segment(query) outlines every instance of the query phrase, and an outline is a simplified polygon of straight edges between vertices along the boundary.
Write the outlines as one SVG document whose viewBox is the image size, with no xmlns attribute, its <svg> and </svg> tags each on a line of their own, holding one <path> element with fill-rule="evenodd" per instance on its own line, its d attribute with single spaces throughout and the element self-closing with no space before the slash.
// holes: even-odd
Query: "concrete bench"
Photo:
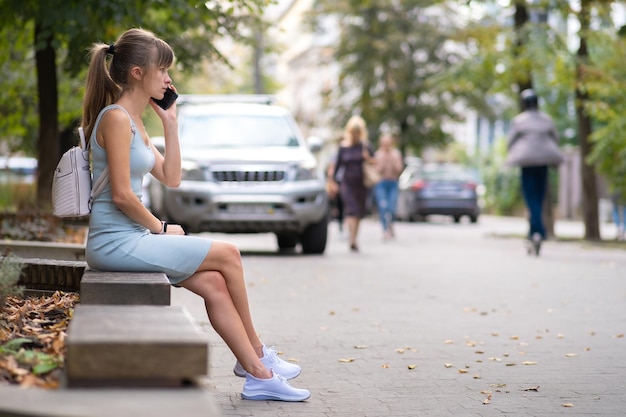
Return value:
<svg viewBox="0 0 626 417">
<path fill-rule="evenodd" d="M 78 305 L 69 326 L 66 342 L 67 351 L 65 362 L 67 383 L 69 387 L 174 387 L 183 386 L 197 378 L 208 375 L 208 340 L 185 309 L 177 306 L 144 306 Z"/>
<path fill-rule="evenodd" d="M 102 272 L 86 269 L 80 283 L 80 293 L 81 305 L 169 305 L 171 288 L 169 281 L 164 273 L 130 272 Z"/>
</svg>

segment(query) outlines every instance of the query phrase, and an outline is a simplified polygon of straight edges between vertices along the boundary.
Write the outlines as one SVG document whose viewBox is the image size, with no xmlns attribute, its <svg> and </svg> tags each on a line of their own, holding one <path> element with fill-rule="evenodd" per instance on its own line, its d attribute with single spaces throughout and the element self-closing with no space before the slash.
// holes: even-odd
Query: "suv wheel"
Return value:
<svg viewBox="0 0 626 417">
<path fill-rule="evenodd" d="M 324 216 L 319 222 L 308 226 L 300 236 L 300 241 L 302 248 L 302 252 L 305 254 L 320 254 L 324 253 L 327 241 L 328 229 L 328 217 Z"/>
</svg>

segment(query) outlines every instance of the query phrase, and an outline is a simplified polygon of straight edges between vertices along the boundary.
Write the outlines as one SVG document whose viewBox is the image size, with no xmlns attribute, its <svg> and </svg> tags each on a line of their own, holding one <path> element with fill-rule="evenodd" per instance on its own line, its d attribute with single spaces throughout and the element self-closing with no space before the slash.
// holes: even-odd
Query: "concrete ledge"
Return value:
<svg viewBox="0 0 626 417">
<path fill-rule="evenodd" d="M 28 389 L 12 386 L 0 386 L 0 417 L 163 417 L 181 416 L 190 417 L 215 417 L 221 414 L 212 395 L 208 389 L 195 387 L 175 390 L 157 389 L 111 389 L 93 390 L 75 389 L 47 390 L 32 388 Z"/>
<path fill-rule="evenodd" d="M 80 285 L 80 297 L 82 305 L 170 305 L 171 284 L 164 273 L 114 272 L 100 272 L 88 269 L 84 272 Z"/>
<path fill-rule="evenodd" d="M 67 382 L 68 387 L 123 386 L 165 387 L 182 386 L 188 382 L 208 374 L 208 339 L 201 331 L 184 307 L 162 306 L 130 306 L 78 305 L 69 326 L 66 342 L 67 352 L 65 362 Z"/>
<path fill-rule="evenodd" d="M 0 240 L 0 251 L 10 250 L 15 255 L 25 258 L 46 258 L 63 260 L 84 261 L 85 257 L 85 244 L 31 241 Z"/>
</svg>

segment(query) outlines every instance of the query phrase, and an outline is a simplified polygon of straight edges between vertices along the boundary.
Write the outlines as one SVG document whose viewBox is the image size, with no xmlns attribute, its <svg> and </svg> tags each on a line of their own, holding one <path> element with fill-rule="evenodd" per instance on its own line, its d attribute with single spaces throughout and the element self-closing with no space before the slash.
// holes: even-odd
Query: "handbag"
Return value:
<svg viewBox="0 0 626 417">
<path fill-rule="evenodd" d="M 109 171 L 107 166 L 92 187 L 92 175 L 89 157 L 89 146 L 86 142 L 83 127 L 78 128 L 81 143 L 81 147 L 74 146 L 63 154 L 55 170 L 52 185 L 52 196 L 53 214 L 58 217 L 82 217 L 90 214 L 93 200 L 103 191 L 109 178 Z"/>
<path fill-rule="evenodd" d="M 375 165 L 371 164 L 364 160 L 362 164 L 363 176 L 363 181 L 366 188 L 370 188 L 374 186 L 380 182 L 381 178 L 380 174 L 377 170 Z"/>
</svg>

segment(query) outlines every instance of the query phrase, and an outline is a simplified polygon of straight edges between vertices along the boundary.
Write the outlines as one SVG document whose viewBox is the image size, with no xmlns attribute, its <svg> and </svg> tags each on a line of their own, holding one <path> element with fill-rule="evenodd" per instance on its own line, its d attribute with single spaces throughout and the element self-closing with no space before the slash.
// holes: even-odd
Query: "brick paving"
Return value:
<svg viewBox="0 0 626 417">
<path fill-rule="evenodd" d="M 334 416 L 338 417 L 427 416 L 548 416 L 565 415 L 588 416 L 623 416 L 626 403 L 626 246 L 556 241 L 546 242 L 541 258 L 526 256 L 521 237 L 526 228 L 525 220 L 482 217 L 477 225 L 463 223 L 458 226 L 440 218 L 428 223 L 399 223 L 396 240 L 383 243 L 377 222 L 368 218 L 362 225 L 360 254 L 352 254 L 332 223 L 327 253 L 323 256 L 277 255 L 273 236 L 217 236 L 238 243 L 243 253 L 250 300 L 257 329 L 267 345 L 275 345 L 285 359 L 298 361 L 304 371 L 292 384 L 310 389 L 313 397 L 305 403 L 258 402 L 239 399 L 243 381 L 232 374 L 234 357 L 210 327 L 201 300 L 181 289 L 172 289 L 172 305 L 185 305 L 211 337 L 210 389 L 223 416 Z M 573 222 L 558 222 L 556 230 L 558 237 L 576 237 L 582 235 L 582 225 Z M 603 224 L 603 236 L 611 238 L 612 226 Z"/>
</svg>

